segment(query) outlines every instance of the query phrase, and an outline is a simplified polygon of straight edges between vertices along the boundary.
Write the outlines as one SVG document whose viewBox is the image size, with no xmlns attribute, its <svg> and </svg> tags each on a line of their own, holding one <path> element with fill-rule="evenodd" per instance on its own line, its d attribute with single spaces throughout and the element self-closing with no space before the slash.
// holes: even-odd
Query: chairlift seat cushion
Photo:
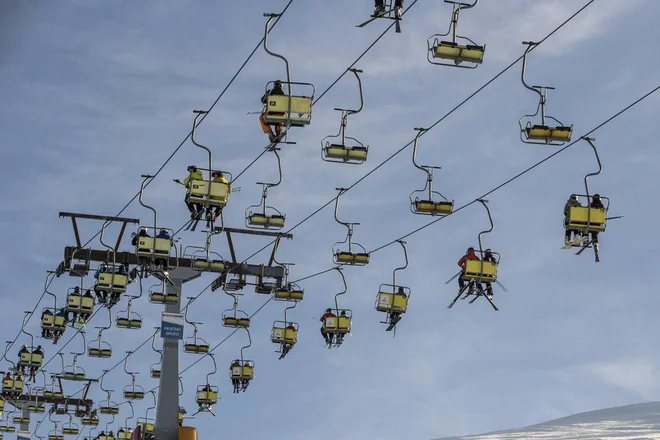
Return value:
<svg viewBox="0 0 660 440">
<path fill-rule="evenodd" d="M 98 409 L 100 413 L 106 415 L 114 415 L 119 414 L 119 408 L 114 406 L 102 406 Z"/>
<path fill-rule="evenodd" d="M 164 294 L 160 292 L 153 292 L 149 294 L 149 301 L 153 303 L 160 304 L 174 304 L 179 301 L 179 296 L 176 294 Z"/>
<path fill-rule="evenodd" d="M 123 394 L 125 399 L 143 399 L 145 394 L 143 391 L 124 391 Z"/>
<path fill-rule="evenodd" d="M 64 436 L 62 435 L 48 435 L 48 440 L 64 440 Z"/>
<path fill-rule="evenodd" d="M 160 378 L 161 376 L 161 370 L 159 369 L 152 369 L 150 373 L 150 374 L 152 378 Z"/>
<path fill-rule="evenodd" d="M 207 353 L 209 350 L 209 346 L 204 344 L 185 343 L 187 344 L 184 344 L 184 351 L 192 353 Z"/>
<path fill-rule="evenodd" d="M 261 213 L 253 213 L 248 216 L 248 221 L 250 225 L 258 226 L 271 227 L 276 227 L 280 228 L 284 226 L 285 222 L 285 216 L 281 215 L 265 215 Z"/>
<path fill-rule="evenodd" d="M 121 293 L 126 291 L 126 288 L 128 279 L 127 275 L 122 274 L 110 273 L 100 273 L 97 282 L 96 287 L 100 290 L 105 290 L 109 292 L 117 292 Z"/>
<path fill-rule="evenodd" d="M 13 423 L 17 424 L 28 423 L 30 422 L 30 418 L 18 417 L 13 417 Z"/>
<path fill-rule="evenodd" d="M 433 48 L 432 53 L 435 58 L 448 59 L 459 63 L 464 61 L 467 62 L 471 62 L 479 64 L 483 62 L 485 47 L 483 46 L 469 45 L 460 45 L 456 43 L 444 41 L 442 41 Z"/>
<path fill-rule="evenodd" d="M 273 327 L 271 335 L 271 341 L 275 343 L 282 343 L 295 344 L 297 341 L 297 330 L 280 327 Z"/>
<path fill-rule="evenodd" d="M 72 293 L 72 294 L 67 295 L 67 303 L 66 310 L 68 311 L 75 312 L 79 312 L 81 309 L 82 295 Z"/>
<path fill-rule="evenodd" d="M 121 328 L 132 329 L 140 329 L 142 326 L 142 321 L 143 320 L 139 319 L 117 318 L 116 323 L 117 326 Z"/>
<path fill-rule="evenodd" d="M 567 127 L 563 126 L 553 127 L 541 125 L 533 125 L 530 127 L 526 127 L 525 132 L 528 139 L 533 140 L 543 140 L 547 142 L 554 140 L 565 142 L 570 141 L 572 131 L 572 127 Z"/>
<path fill-rule="evenodd" d="M 225 317 L 223 317 L 223 321 L 222 322 L 223 326 L 228 327 L 246 328 L 250 326 L 250 318 Z"/>
<path fill-rule="evenodd" d="M 300 290 L 292 290 L 283 289 L 274 291 L 274 299 L 279 299 L 302 300 L 304 295 L 304 291 Z"/>
<path fill-rule="evenodd" d="M 19 391 L 19 392 L 23 390 L 23 387 L 24 383 L 22 380 L 8 379 L 7 380 L 3 380 L 3 391 L 12 391 L 14 392 Z"/>
<path fill-rule="evenodd" d="M 570 207 L 568 226 L 569 229 L 575 229 L 583 231 L 604 231 L 606 227 L 606 217 L 607 213 L 605 209 L 601 208 L 592 208 L 573 206 L 575 207 Z"/>
<path fill-rule="evenodd" d="M 85 373 L 77 372 L 65 372 L 63 375 L 65 379 L 72 380 L 84 380 L 85 378 Z"/>
<path fill-rule="evenodd" d="M 388 312 L 405 313 L 407 309 L 408 301 L 407 296 L 385 292 L 379 292 L 378 298 L 378 302 L 376 308 L 379 311 L 384 312 Z"/>
<path fill-rule="evenodd" d="M 443 201 L 421 200 L 416 200 L 414 203 L 415 212 L 433 214 L 443 214 L 447 215 L 452 213 L 453 207 L 453 202 Z"/>
<path fill-rule="evenodd" d="M 44 398 L 51 399 L 63 399 L 63 393 L 58 391 L 44 391 L 43 396 L 44 394 Z"/>
<path fill-rule="evenodd" d="M 79 433 L 79 429 L 77 428 L 67 427 L 62 429 L 63 434 L 68 435 L 78 435 Z"/>
<path fill-rule="evenodd" d="M 111 357 L 112 352 L 111 349 L 105 348 L 89 348 L 88 353 L 88 355 L 92 357 L 107 358 Z"/>
<path fill-rule="evenodd" d="M 81 419 L 81 423 L 82 425 L 91 426 L 95 426 L 99 424 L 99 419 L 97 418 L 83 418 Z"/>
<path fill-rule="evenodd" d="M 461 276 L 467 280 L 474 280 L 478 282 L 495 282 L 497 278 L 497 264 L 489 261 L 473 260 L 467 260 L 466 263 L 465 273 Z M 483 264 L 483 270 L 482 267 L 482 262 Z"/>
<path fill-rule="evenodd" d="M 331 144 L 331 145 L 324 147 L 326 158 L 341 159 L 346 162 L 363 162 L 367 159 L 368 151 L 368 147 L 358 146 L 349 147 L 339 144 Z"/>
<path fill-rule="evenodd" d="M 369 253 L 359 253 L 341 252 L 337 252 L 335 255 L 336 261 L 339 263 L 346 263 L 356 265 L 363 265 L 368 264 L 369 260 Z"/>
<path fill-rule="evenodd" d="M 186 203 L 207 203 L 212 206 L 224 207 L 227 202 L 229 191 L 229 184 L 221 182 L 210 182 L 206 180 L 192 180 L 186 195 Z"/>
<path fill-rule="evenodd" d="M 214 269 L 218 271 L 222 271 L 225 267 L 224 261 L 220 260 L 195 259 L 192 265 L 196 268 L 207 269 Z"/>
<path fill-rule="evenodd" d="M 32 404 L 27 406 L 27 408 L 29 412 L 34 413 L 44 413 L 45 411 L 45 406 L 43 405 L 38 405 Z"/>
<path fill-rule="evenodd" d="M 268 124 L 285 124 L 288 119 L 287 117 L 289 109 L 289 97 L 286 95 L 269 95 L 264 116 L 264 121 Z M 312 102 L 312 98 L 304 96 L 291 96 L 291 115 L 290 124 L 293 126 L 302 126 L 307 125 L 311 122 Z"/>
<path fill-rule="evenodd" d="M 170 239 L 149 237 L 139 237 L 136 251 L 138 256 L 147 257 L 151 257 L 153 249 L 154 257 L 169 257 L 171 248 L 172 241 Z"/>
</svg>

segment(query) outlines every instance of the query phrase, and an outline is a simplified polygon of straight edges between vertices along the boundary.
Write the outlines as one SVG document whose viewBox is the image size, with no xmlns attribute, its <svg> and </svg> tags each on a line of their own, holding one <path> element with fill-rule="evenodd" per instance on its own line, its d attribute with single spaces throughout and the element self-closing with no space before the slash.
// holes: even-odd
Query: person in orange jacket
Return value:
<svg viewBox="0 0 660 440">
<path fill-rule="evenodd" d="M 462 277 L 465 273 L 466 265 L 466 261 L 471 260 L 475 261 L 479 261 L 479 257 L 475 253 L 475 249 L 472 247 L 468 247 L 466 254 L 459 259 L 458 264 L 462 270 L 461 274 L 458 279 L 458 283 L 461 290 L 463 290 L 465 286 L 465 279 Z M 467 294 L 470 294 L 474 292 L 474 287 L 471 283 Z"/>
<path fill-rule="evenodd" d="M 325 331 L 324 325 L 323 325 L 321 328 L 321 332 L 327 344 L 331 344 L 333 339 L 333 335 Z M 332 317 L 336 317 L 336 315 L 332 312 L 330 308 L 329 307 L 321 317 L 320 320 L 325 325 L 326 318 Z"/>
</svg>

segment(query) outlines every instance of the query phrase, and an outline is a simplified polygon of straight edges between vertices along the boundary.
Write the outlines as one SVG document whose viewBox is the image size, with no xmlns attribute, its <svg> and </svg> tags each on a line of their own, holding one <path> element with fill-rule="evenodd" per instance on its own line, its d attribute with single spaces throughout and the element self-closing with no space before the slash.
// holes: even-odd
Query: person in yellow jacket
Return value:
<svg viewBox="0 0 660 440">
<path fill-rule="evenodd" d="M 228 181 L 224 175 L 221 171 L 212 171 L 212 182 L 219 183 L 227 184 L 227 194 L 230 194 L 232 191 Z M 218 206 L 211 206 L 207 215 L 207 222 L 214 222 L 218 214 L 222 211 L 222 207 Z M 219 198 L 211 196 L 211 200 Z M 226 202 L 226 197 L 224 201 Z"/>
<path fill-rule="evenodd" d="M 183 184 L 188 189 L 192 180 L 204 180 L 203 173 L 196 166 L 192 165 L 187 167 L 187 170 L 190 174 L 184 179 Z M 201 213 L 202 208 L 200 204 L 194 202 L 190 202 L 186 204 L 188 208 L 191 213 L 191 218 L 198 218 L 201 216 L 202 212 Z"/>
</svg>

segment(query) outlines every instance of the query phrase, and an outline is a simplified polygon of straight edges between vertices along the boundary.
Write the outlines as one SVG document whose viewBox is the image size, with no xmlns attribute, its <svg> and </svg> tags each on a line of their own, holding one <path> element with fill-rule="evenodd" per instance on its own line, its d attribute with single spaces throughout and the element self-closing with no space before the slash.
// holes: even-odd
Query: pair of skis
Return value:
<svg viewBox="0 0 660 440">
<path fill-rule="evenodd" d="M 395 29 L 396 33 L 401 33 L 400 23 L 401 19 L 401 15 L 397 11 L 398 8 L 395 7 L 377 14 L 373 14 L 370 19 L 356 26 L 357 27 L 361 28 L 367 25 L 375 20 L 379 18 L 390 18 L 395 20 Z M 394 16 L 390 16 L 391 13 Z"/>
<path fill-rule="evenodd" d="M 586 237 L 580 237 L 564 245 L 561 249 L 569 249 L 573 247 L 582 247 L 575 255 L 580 255 L 585 249 L 593 247 L 595 256 L 595 262 L 599 262 L 599 247 L 598 242 L 594 243 L 593 239 L 584 240 Z"/>
<path fill-rule="evenodd" d="M 472 304 L 481 296 L 485 297 L 491 305 L 495 311 L 499 311 L 499 309 L 492 299 L 492 295 L 488 295 L 480 286 L 476 289 L 478 293 L 474 293 L 475 288 L 474 287 L 475 281 L 471 280 L 465 285 L 461 288 L 456 296 L 447 308 L 451 309 L 458 300 L 461 299 L 463 300 L 467 298 L 472 295 L 476 296 L 468 302 Z M 461 275 L 461 270 L 458 273 L 448 280 L 445 284 L 449 283 Z M 506 291 L 506 289 L 499 281 L 495 281 L 502 289 Z M 470 288 L 471 290 L 465 291 Z"/>
</svg>

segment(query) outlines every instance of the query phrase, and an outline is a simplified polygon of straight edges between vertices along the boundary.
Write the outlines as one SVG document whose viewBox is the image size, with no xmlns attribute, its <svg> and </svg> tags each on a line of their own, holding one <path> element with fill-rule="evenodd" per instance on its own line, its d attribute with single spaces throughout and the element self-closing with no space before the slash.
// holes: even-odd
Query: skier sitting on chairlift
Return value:
<svg viewBox="0 0 660 440">
<path fill-rule="evenodd" d="M 191 180 L 204 180 L 203 174 L 195 165 L 191 165 L 186 168 L 189 173 L 189 175 L 184 179 L 183 184 L 186 188 L 190 188 Z M 201 217 L 202 211 L 201 213 L 202 208 L 199 203 L 190 202 L 186 204 L 188 208 L 191 213 L 191 218 L 193 219 Z"/>
<path fill-rule="evenodd" d="M 461 274 L 458 279 L 458 283 L 461 290 L 463 290 L 465 286 L 465 280 L 462 278 L 465 273 L 466 263 L 467 260 L 471 260 L 478 261 L 479 257 L 475 254 L 475 250 L 473 247 L 469 247 L 465 255 L 458 261 L 458 265 L 460 266 L 462 270 Z M 474 284 L 470 281 L 469 286 L 468 294 L 474 293 Z"/>
<path fill-rule="evenodd" d="M 325 330 L 324 325 L 321 326 L 321 332 L 325 340 L 326 344 L 332 344 L 333 339 L 333 335 L 331 333 L 327 333 Z M 330 308 L 329 307 L 321 317 L 320 320 L 323 324 L 325 324 L 326 317 L 327 318 L 332 317 L 336 317 L 336 315 L 332 312 Z"/>
<path fill-rule="evenodd" d="M 259 118 L 262 129 L 265 134 L 268 134 L 270 142 L 276 142 L 280 136 L 282 132 L 282 124 L 273 124 L 273 126 L 269 126 L 265 121 L 265 113 L 262 113 Z M 269 90 L 262 96 L 261 101 L 263 104 L 267 104 L 268 100 L 268 96 L 273 95 L 286 95 L 283 89 L 282 82 L 278 80 L 274 82 L 273 88 Z M 273 132 L 273 127 L 275 128 L 275 132 Z"/>
<path fill-rule="evenodd" d="M 579 231 L 573 229 L 569 229 L 568 227 L 570 211 L 570 207 L 580 207 L 582 206 L 578 200 L 577 196 L 574 194 L 572 194 L 565 204 L 564 211 L 564 225 L 566 229 L 565 234 L 565 244 L 567 245 L 572 242 L 577 240 L 580 236 Z"/>
</svg>

